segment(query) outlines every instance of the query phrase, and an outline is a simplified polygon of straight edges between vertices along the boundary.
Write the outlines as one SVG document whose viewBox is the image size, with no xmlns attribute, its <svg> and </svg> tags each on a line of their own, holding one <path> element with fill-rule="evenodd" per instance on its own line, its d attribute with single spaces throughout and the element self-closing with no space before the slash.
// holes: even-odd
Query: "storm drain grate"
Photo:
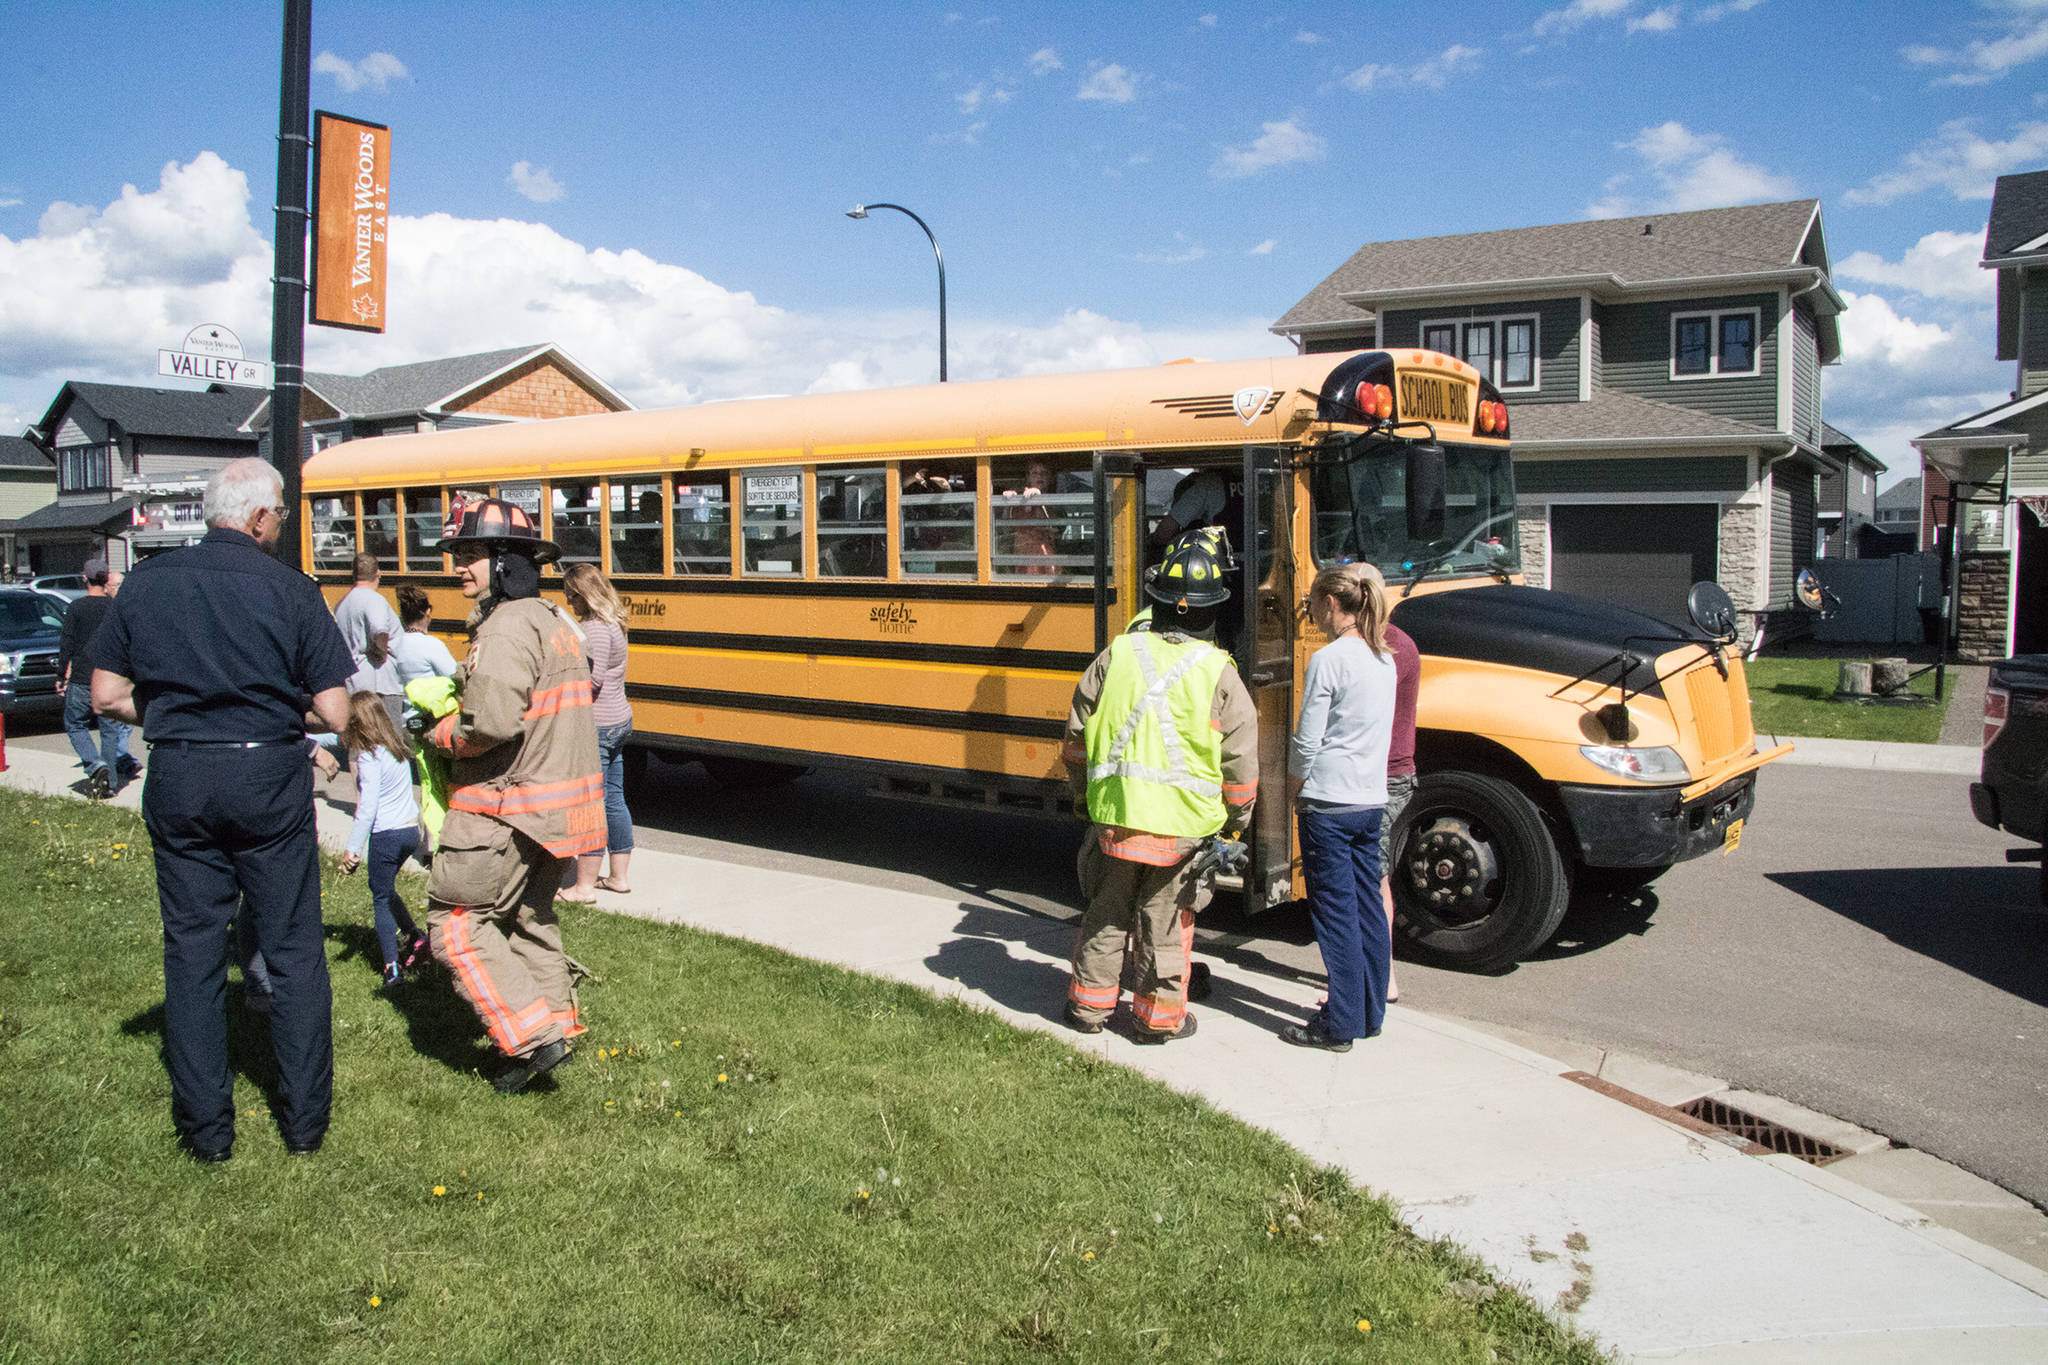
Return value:
<svg viewBox="0 0 2048 1365">
<path fill-rule="evenodd" d="M 1676 1106 L 1679 1111 L 1706 1123 L 1779 1153 L 1819 1166 L 1844 1158 L 1852 1153 L 1799 1133 L 1772 1121 L 1747 1113 L 1709 1095 Z"/>
</svg>

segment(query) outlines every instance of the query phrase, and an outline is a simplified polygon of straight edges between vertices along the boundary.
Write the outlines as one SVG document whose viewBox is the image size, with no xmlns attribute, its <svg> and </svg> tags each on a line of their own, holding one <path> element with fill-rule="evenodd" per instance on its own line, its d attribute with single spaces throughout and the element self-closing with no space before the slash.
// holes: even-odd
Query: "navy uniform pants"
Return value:
<svg viewBox="0 0 2048 1365">
<path fill-rule="evenodd" d="M 218 1151 L 234 1141 L 234 1111 L 225 1008 L 231 922 L 245 904 L 272 986 L 270 1029 L 278 1070 L 283 1136 L 290 1145 L 317 1145 L 329 1126 L 333 1084 L 332 1005 L 320 910 L 320 882 L 310 766 L 299 744 L 257 749 L 161 747 L 154 748 L 142 808 L 153 842 L 165 944 L 165 1056 L 171 1079 L 173 1118 L 181 1137 L 196 1151 Z"/>
</svg>

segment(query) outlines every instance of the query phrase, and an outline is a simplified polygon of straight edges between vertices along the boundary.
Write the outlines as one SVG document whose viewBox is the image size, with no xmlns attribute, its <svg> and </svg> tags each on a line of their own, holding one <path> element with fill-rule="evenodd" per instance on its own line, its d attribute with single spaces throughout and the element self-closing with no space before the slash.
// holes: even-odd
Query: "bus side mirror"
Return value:
<svg viewBox="0 0 2048 1365">
<path fill-rule="evenodd" d="M 1407 535 L 1411 541 L 1431 544 L 1443 539 L 1446 495 L 1446 462 L 1443 447 L 1433 441 L 1418 441 L 1407 445 L 1405 479 Z"/>
</svg>

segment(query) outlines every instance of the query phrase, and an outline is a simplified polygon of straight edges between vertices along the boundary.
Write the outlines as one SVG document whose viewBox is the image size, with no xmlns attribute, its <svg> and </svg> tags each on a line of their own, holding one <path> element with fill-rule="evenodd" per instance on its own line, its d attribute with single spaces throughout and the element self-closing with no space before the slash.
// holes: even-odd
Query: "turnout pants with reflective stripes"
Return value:
<svg viewBox="0 0 2048 1365">
<path fill-rule="evenodd" d="M 1110 857 L 1101 850 L 1099 825 L 1084 840 L 1078 861 L 1082 890 L 1089 900 L 1075 941 L 1069 1002 L 1077 1017 L 1098 1022 L 1109 1017 L 1118 1002 L 1128 944 L 1132 967 L 1133 1017 L 1138 1028 L 1171 1033 L 1181 1026 L 1185 1013 L 1186 988 L 1196 912 L 1193 850 L 1169 865 L 1155 865 Z"/>
<path fill-rule="evenodd" d="M 280 1128 L 288 1144 L 310 1146 L 320 1142 L 329 1127 L 333 1085 L 332 1000 L 321 917 L 320 882 L 310 766 L 300 745 L 279 745 L 255 749 L 158 747 L 152 753 L 142 810 L 152 841 L 164 935 L 165 992 L 164 1055 L 170 1075 L 173 1119 L 180 1134 L 196 1151 L 216 1151 L 231 1144 L 236 1128 L 225 1002 L 231 921 L 242 915 L 267 970 L 273 1000 L 268 1029 L 277 1068 Z"/>
<path fill-rule="evenodd" d="M 458 823 L 451 818 L 433 863 L 427 924 L 434 956 L 450 969 L 458 993 L 476 1010 L 492 1043 L 507 1056 L 522 1057 L 579 1031 L 570 969 L 553 906 L 565 863 L 507 825 L 476 818 Z"/>
</svg>

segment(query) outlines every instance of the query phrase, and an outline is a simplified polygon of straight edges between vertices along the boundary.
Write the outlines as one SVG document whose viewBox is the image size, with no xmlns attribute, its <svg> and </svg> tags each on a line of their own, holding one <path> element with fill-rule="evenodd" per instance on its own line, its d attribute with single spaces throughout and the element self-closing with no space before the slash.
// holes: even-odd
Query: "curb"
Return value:
<svg viewBox="0 0 2048 1365">
<path fill-rule="evenodd" d="M 1976 777 L 1982 770 L 1982 749 L 1976 746 L 1908 743 L 1758 735 L 1758 748 L 1791 741 L 1795 751 L 1778 761 L 1795 765 L 1954 775 Z"/>
</svg>

